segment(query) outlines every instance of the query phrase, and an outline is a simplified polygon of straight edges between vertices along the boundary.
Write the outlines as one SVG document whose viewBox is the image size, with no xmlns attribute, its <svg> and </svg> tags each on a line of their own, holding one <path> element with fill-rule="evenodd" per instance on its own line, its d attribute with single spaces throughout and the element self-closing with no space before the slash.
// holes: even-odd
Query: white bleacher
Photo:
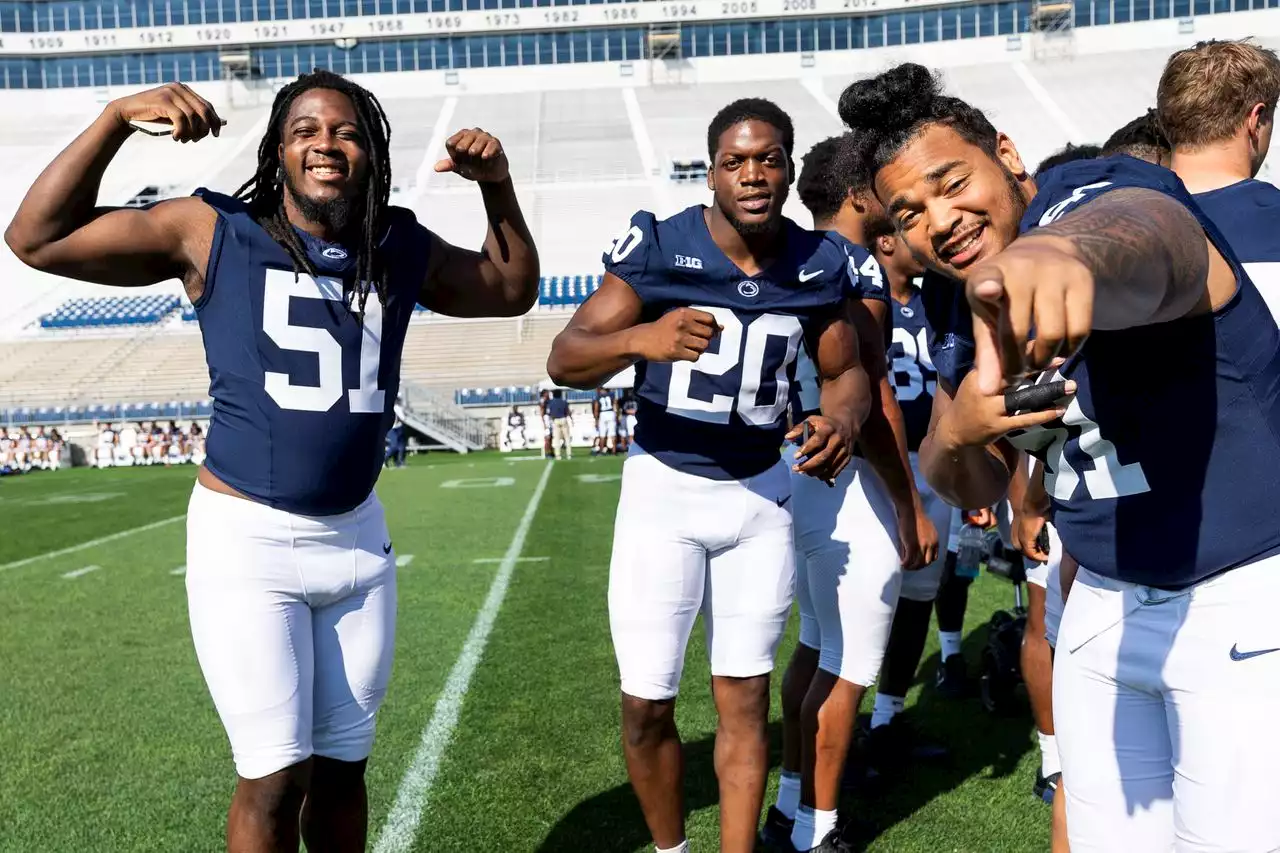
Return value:
<svg viewBox="0 0 1280 853">
<path fill-rule="evenodd" d="M 774 100 L 794 118 L 797 162 L 815 142 L 844 130 L 835 112 L 840 93 L 853 78 L 905 58 L 922 59 L 910 50 L 856 51 L 845 64 L 820 53 L 818 67 L 783 78 L 743 83 L 775 57 L 700 60 L 694 69 L 735 68 L 742 74 L 708 73 L 697 84 L 649 85 L 638 72 L 620 88 L 584 80 L 576 87 L 519 92 L 520 83 L 542 71 L 511 69 L 513 84 L 507 91 L 425 88 L 421 97 L 388 74 L 361 78 L 381 95 L 392 125 L 393 202 L 411 207 L 425 225 L 457 245 L 478 249 L 487 226 L 479 191 L 465 180 L 431 171 L 446 134 L 464 127 L 481 126 L 504 141 L 522 208 L 539 246 L 544 277 L 599 274 L 601 253 L 638 208 L 665 216 L 710 197 L 702 184 L 675 184 L 666 178 L 672 160 L 706 158 L 706 127 L 715 111 L 744 94 Z M 208 377 L 195 324 L 165 323 L 136 331 L 40 331 L 37 317 L 73 297 L 111 295 L 110 290 L 33 273 L 0 250 L 0 406 L 199 399 L 207 395 Z M 1010 134 L 1030 168 L 1066 142 L 1099 142 L 1154 103 L 1156 82 L 1171 48 L 1167 46 L 1114 53 L 1085 51 L 1072 58 L 1036 59 L 1028 51 L 1006 55 L 1003 39 L 972 42 L 972 61 L 952 61 L 961 43 L 929 48 L 948 52 L 942 71 L 948 90 L 985 110 L 998 128 Z M 402 359 L 404 380 L 446 392 L 462 387 L 534 384 L 543 377 L 549 344 L 571 314 L 567 308 L 538 310 L 523 320 L 456 321 L 435 317 L 414 320 Z M 184 193 L 201 184 L 230 193 L 252 175 L 269 105 L 225 111 L 229 123 L 221 139 L 185 146 L 140 135 L 128 141 L 104 181 L 102 202 L 119 204 L 146 185 L 172 186 Z M 95 115 L 98 108 L 41 114 L 38 126 L 13 122 L 0 124 L 0 155 L 13 164 L 0 188 L 0 219 L 7 221 L 24 190 L 42 167 Z M 793 193 L 785 212 L 804 225 L 811 220 Z M 176 281 L 130 292 L 180 292 Z M 562 73 L 599 74 L 594 66 L 577 66 Z"/>
</svg>

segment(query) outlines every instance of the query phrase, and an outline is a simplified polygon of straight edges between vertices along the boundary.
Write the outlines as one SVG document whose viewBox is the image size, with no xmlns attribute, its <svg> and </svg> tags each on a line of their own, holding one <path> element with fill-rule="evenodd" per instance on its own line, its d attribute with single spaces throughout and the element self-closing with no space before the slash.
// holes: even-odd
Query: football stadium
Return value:
<svg viewBox="0 0 1280 853">
<path fill-rule="evenodd" d="M 1265 53 L 1280 49 L 1279 0 L 18 0 L 0 0 L 0 222 L 15 222 L 0 253 L 0 845 L 0 852 L 294 850 L 310 850 L 445 853 L 482 850 L 576 853 L 741 850 L 722 830 L 727 727 L 710 685 L 729 675 L 709 653 L 701 615 L 688 644 L 675 720 L 683 747 L 683 846 L 662 845 L 660 820 L 637 799 L 636 743 L 620 705 L 610 569 L 628 547 L 644 572 L 645 538 L 614 541 L 642 365 L 571 383 L 547 362 L 581 305 L 618 282 L 636 210 L 664 219 L 713 200 L 707 179 L 721 168 L 707 128 L 724 106 L 748 97 L 776 103 L 793 122 L 795 170 L 817 142 L 846 133 L 845 90 L 904 62 L 935 69 L 946 93 L 976 107 L 1014 144 L 1028 170 L 1065 146 L 1098 145 L 1154 106 L 1170 54 L 1208 40 L 1247 40 Z M 320 68 L 371 91 L 390 125 L 386 161 L 369 159 L 388 199 L 458 253 L 422 261 L 428 275 L 485 287 L 494 252 L 515 264 L 506 230 L 476 151 L 455 150 L 461 128 L 498 141 L 536 258 L 536 292 L 515 310 L 452 310 L 446 302 L 400 309 L 378 289 L 359 312 L 350 370 L 336 338 L 313 323 L 298 282 L 339 282 L 324 299 L 338 305 L 353 276 L 324 279 L 265 224 L 250 238 L 224 209 L 213 237 L 255 258 L 288 248 L 293 275 L 270 269 L 255 333 L 278 353 L 255 397 L 245 396 L 239 349 L 215 324 L 242 322 L 231 301 L 212 298 L 213 268 L 194 279 L 162 271 L 130 281 L 112 241 L 133 240 L 141 224 L 98 233 L 102 263 L 87 275 L 18 246 L 17 225 L 41 206 L 51 223 L 72 215 L 34 197 L 67 193 L 66 209 L 120 208 L 144 215 L 207 188 L 209 201 L 275 178 L 281 216 L 297 209 L 274 102 L 287 84 Z M 372 556 L 389 561 L 394 654 L 370 753 L 313 750 L 333 765 L 367 757 L 364 842 L 308 831 L 309 809 L 297 792 L 290 841 L 250 845 L 247 790 L 292 760 L 251 773 L 224 693 L 213 692 L 209 647 L 237 634 L 246 654 L 223 677 L 270 678 L 254 614 L 232 603 L 197 622 L 194 607 L 244 553 L 218 541 L 258 536 L 225 496 L 284 518 L 326 517 L 253 492 L 323 452 L 343 456 L 314 476 L 338 477 L 345 459 L 371 457 L 375 490 L 328 512 L 384 512 L 387 541 Z M 1018 659 L 1029 598 L 1022 556 L 990 532 L 980 559 L 952 545 L 952 561 L 974 565 L 960 634 L 932 622 L 900 713 L 911 734 L 863 767 L 877 690 L 867 684 L 839 799 L 839 843 L 773 849 L 999 853 L 1067 850 L 1051 828 L 1053 786 Z M 120 100 L 180 81 L 224 121 L 219 133 L 176 145 L 167 128 L 124 132 L 97 184 L 41 173 Z M 768 769 L 759 822 L 782 800 L 784 673 L 804 630 L 790 599 L 769 687 Z M 938 383 L 920 378 L 915 333 L 888 361 L 888 380 L 903 401 Z M 353 656 L 340 622 L 317 632 L 294 676 L 311 685 L 309 655 Z M 364 455 L 309 432 L 339 434 L 335 410 L 383 414 L 360 433 Z M 1115 850 L 1264 850 L 1262 831 L 1227 844 L 1145 846 L 1118 830 Z M 1280 287 L 1280 227 L 1270 226 L 1276 263 L 1243 263 L 1259 292 Z M 262 420 L 269 448 L 219 448 L 212 437 Z M 404 331 L 396 394 L 377 360 L 393 326 Z M 1275 632 L 1242 634 L 1231 661 L 1280 648 Z M 745 403 L 693 397 L 697 430 Z M 804 229 L 820 227 L 793 185 L 781 212 Z M 1132 821 L 1160 809 L 1126 787 Z M 225 494 L 193 487 L 207 459 Z M 702 351 L 701 378 L 735 368 Z M 1280 183 L 1262 145 L 1256 180 Z M 290 567 L 306 556 L 287 542 L 277 561 Z M 1276 100 L 1258 118 L 1269 141 Z M 702 270 L 702 259 L 677 254 L 674 265 Z M 224 254 L 217 281 L 238 275 Z"/>
</svg>

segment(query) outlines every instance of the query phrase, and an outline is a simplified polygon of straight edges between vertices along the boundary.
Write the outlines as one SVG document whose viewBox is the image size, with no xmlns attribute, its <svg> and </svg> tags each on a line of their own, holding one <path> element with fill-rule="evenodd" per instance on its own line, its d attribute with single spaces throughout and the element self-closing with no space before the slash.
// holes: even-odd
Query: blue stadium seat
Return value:
<svg viewBox="0 0 1280 853">
<path fill-rule="evenodd" d="M 161 321 L 182 306 L 179 296 L 157 294 L 146 296 L 98 298 L 79 298 L 67 301 L 52 312 L 40 317 L 41 327 L 51 329 L 153 324 Z M 184 319 L 188 312 L 183 308 Z"/>
</svg>

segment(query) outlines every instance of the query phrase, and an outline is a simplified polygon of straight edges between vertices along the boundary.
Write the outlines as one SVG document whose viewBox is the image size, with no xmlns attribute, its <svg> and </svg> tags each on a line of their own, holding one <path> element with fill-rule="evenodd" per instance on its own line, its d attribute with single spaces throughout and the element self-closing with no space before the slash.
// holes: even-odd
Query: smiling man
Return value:
<svg viewBox="0 0 1280 853">
<path fill-rule="evenodd" d="M 414 303 L 455 316 L 517 315 L 536 300 L 538 257 L 517 203 L 500 142 L 480 130 L 463 130 L 449 139 L 436 171 L 452 171 L 480 185 L 490 226 L 480 253 L 453 248 L 418 224 L 410 211 L 390 206 L 389 126 L 374 95 L 339 76 L 319 70 L 281 88 L 274 102 L 256 173 L 233 198 L 206 190 L 141 209 L 98 208 L 96 199 L 105 170 L 138 121 L 168 121 L 174 141 L 193 142 L 218 133 L 223 123 L 210 104 L 183 84 L 171 84 L 114 101 L 36 180 L 6 233 L 6 242 L 25 264 L 51 273 L 113 286 L 140 286 L 178 278 L 197 310 L 210 370 L 213 411 L 205 463 L 200 469 L 188 512 L 187 590 L 194 645 L 210 692 L 229 737 L 239 778 L 227 822 L 229 851 L 297 851 L 300 834 L 310 850 L 362 851 L 368 829 L 364 771 L 391 668 L 395 610 L 395 557 L 374 487 L 396 398 L 402 349 Z"/>
<path fill-rule="evenodd" d="M 753 851 L 768 766 L 769 673 L 789 615 L 794 579 L 790 466 L 778 453 L 785 436 L 800 437 L 801 425 L 787 432 L 786 408 L 803 339 L 822 381 L 818 411 L 805 420 L 813 434 L 799 450 L 798 472 L 831 482 L 843 470 L 872 399 L 845 296 L 858 282 L 838 237 L 802 229 L 781 214 L 793 178 L 791 117 L 770 101 L 744 98 L 720 110 L 708 129 L 710 207 L 697 205 L 662 221 L 642 210 L 604 255 L 605 280 L 555 341 L 547 369 L 557 383 L 590 389 L 635 363 L 638 422 L 624 470 L 610 566 L 609 608 L 613 642 L 621 676 L 623 741 L 628 773 L 659 851 L 688 851 L 683 822 L 681 742 L 675 726 L 674 706 L 689 637 L 700 610 L 705 618 L 714 698 L 720 719 L 714 756 L 720 791 L 722 851 Z"/>
</svg>

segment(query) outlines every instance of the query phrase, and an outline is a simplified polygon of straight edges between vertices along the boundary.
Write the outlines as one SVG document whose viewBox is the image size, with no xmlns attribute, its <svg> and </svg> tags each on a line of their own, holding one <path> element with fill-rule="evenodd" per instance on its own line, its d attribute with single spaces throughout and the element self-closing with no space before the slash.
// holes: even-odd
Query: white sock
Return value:
<svg viewBox="0 0 1280 853">
<path fill-rule="evenodd" d="M 801 777 L 799 773 L 792 773 L 784 770 L 781 774 L 779 783 L 776 807 L 781 813 L 789 819 L 794 820 L 799 804 L 801 789 Z"/>
<path fill-rule="evenodd" d="M 655 847 L 656 853 L 689 853 L 690 849 L 688 840 L 686 839 L 676 846 L 671 848 L 664 849 Z"/>
<path fill-rule="evenodd" d="M 836 827 L 837 817 L 837 810 L 816 810 L 802 804 L 798 809 L 791 837 L 792 846 L 798 851 L 808 851 L 818 846 L 826 836 Z"/>
<path fill-rule="evenodd" d="M 897 714 L 903 711 L 905 704 L 905 697 L 899 697 L 877 692 L 875 699 L 870 724 L 873 729 L 890 723 Z"/>
<path fill-rule="evenodd" d="M 944 661 L 951 656 L 962 653 L 962 632 L 959 631 L 947 632 L 939 630 L 938 634 L 941 650 L 941 656 Z"/>
<path fill-rule="evenodd" d="M 1056 743 L 1056 736 L 1037 732 L 1038 736 L 1041 755 L 1041 775 L 1046 778 L 1061 771 L 1060 759 Z"/>
</svg>

